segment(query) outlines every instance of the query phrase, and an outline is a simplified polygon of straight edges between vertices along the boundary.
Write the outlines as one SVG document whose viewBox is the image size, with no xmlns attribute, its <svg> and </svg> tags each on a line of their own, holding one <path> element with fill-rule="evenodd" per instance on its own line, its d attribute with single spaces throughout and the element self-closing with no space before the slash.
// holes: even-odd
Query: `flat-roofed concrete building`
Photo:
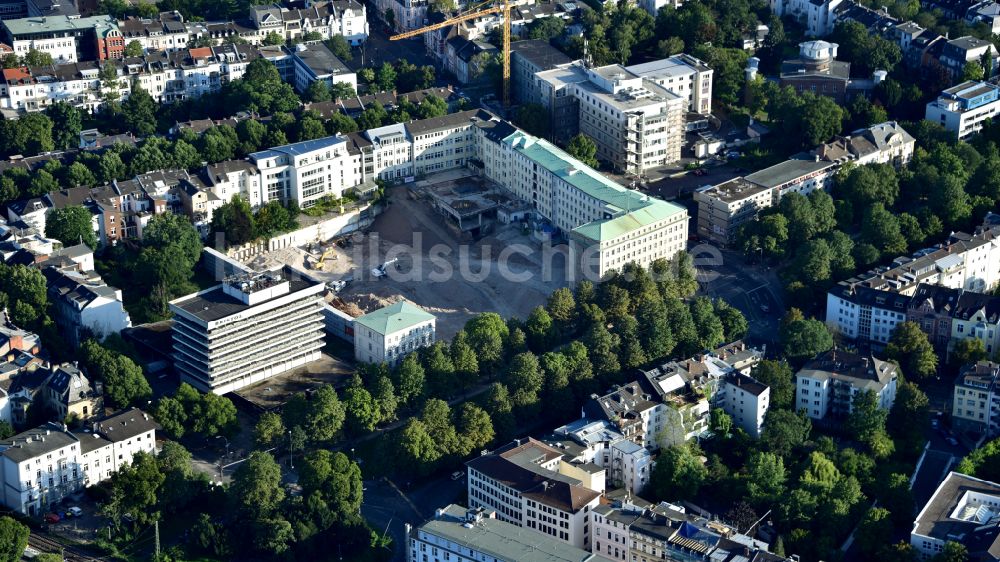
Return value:
<svg viewBox="0 0 1000 562">
<path fill-rule="evenodd" d="M 703 115 L 711 115 L 712 107 L 712 83 L 714 72 L 706 63 L 695 57 L 683 53 L 663 59 L 626 67 L 629 72 L 655 83 L 673 93 L 686 99 L 688 103 L 688 111 Z"/>
<path fill-rule="evenodd" d="M 927 104 L 924 119 L 941 125 L 957 139 L 962 140 L 979 132 L 986 122 L 994 118 L 1000 110 L 1000 87 L 986 82 L 967 81 L 941 92 L 940 96 Z"/>
<path fill-rule="evenodd" d="M 582 548 L 575 547 L 497 518 L 494 511 L 481 508 L 469 509 L 452 504 L 436 511 L 434 518 L 415 528 L 407 524 L 407 562 L 457 562 L 463 560 L 479 560 L 495 562 L 610 562 L 607 558 L 588 552 Z"/>
<path fill-rule="evenodd" d="M 991 439 L 1000 435 L 1000 364 L 990 361 L 980 361 L 963 368 L 956 379 L 953 391 L 952 424 L 958 431 L 971 431 Z"/>
<path fill-rule="evenodd" d="M 947 542 L 958 542 L 965 546 L 970 560 L 986 561 L 1000 561 L 1000 484 L 976 478 L 955 472 L 950 472 L 941 483 L 917 516 L 910 535 L 910 544 L 926 559 L 942 553 Z"/>
<path fill-rule="evenodd" d="M 279 271 L 235 275 L 224 280 L 222 284 L 170 302 L 170 309 L 174 316 L 173 335 L 173 357 L 182 380 L 205 392 L 223 394 L 251 385 L 318 359 L 324 342 L 322 306 L 323 284 L 304 279 L 287 268 Z"/>
</svg>

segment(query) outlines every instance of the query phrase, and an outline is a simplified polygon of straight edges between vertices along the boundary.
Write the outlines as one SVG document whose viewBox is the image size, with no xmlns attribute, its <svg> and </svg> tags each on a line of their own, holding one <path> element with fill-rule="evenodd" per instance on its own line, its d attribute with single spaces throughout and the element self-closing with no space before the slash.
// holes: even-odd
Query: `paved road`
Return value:
<svg viewBox="0 0 1000 562">
<path fill-rule="evenodd" d="M 785 310 L 780 282 L 774 269 L 747 264 L 739 253 L 720 249 L 708 244 L 698 244 L 689 249 L 695 260 L 695 264 L 699 271 L 700 293 L 713 298 L 721 298 L 740 310 L 747 319 L 749 327 L 748 338 L 752 341 L 772 344 L 777 342 L 778 327 Z"/>
<path fill-rule="evenodd" d="M 387 533 L 393 538 L 393 561 L 400 562 L 406 559 L 406 542 L 405 524 L 416 526 L 433 517 L 435 510 L 451 503 L 464 503 L 465 489 L 465 478 L 454 482 L 449 476 L 444 476 L 425 483 L 413 490 L 404 490 L 389 480 L 365 481 L 364 499 L 361 510 L 362 514 L 378 533 Z"/>
</svg>

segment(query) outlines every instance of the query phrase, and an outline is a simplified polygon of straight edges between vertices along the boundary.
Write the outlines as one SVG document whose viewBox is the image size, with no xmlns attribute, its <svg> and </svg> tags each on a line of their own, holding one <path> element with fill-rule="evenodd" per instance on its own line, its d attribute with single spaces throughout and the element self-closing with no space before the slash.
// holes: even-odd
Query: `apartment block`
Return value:
<svg viewBox="0 0 1000 562">
<path fill-rule="evenodd" d="M 916 140 L 895 121 L 889 121 L 864 129 L 857 130 L 846 136 L 836 136 L 832 142 L 818 146 L 814 153 L 823 160 L 841 163 L 850 162 L 858 166 L 875 163 L 892 165 L 897 168 L 907 165 L 912 158 Z"/>
<path fill-rule="evenodd" d="M 540 95 L 537 75 L 542 72 L 548 71 L 563 65 L 571 64 L 573 60 L 545 40 L 523 40 L 513 42 L 510 47 L 511 53 L 512 93 L 515 100 L 520 103 L 537 103 Z M 553 120 L 552 125 L 557 125 Z"/>
<path fill-rule="evenodd" d="M 679 54 L 664 59 L 627 67 L 625 69 L 633 74 L 655 83 L 667 90 L 687 100 L 688 104 L 687 111 L 703 115 L 710 115 L 712 110 L 712 84 L 714 72 L 706 63 L 688 54 Z"/>
<path fill-rule="evenodd" d="M 939 124 L 955 136 L 956 140 L 963 140 L 979 132 L 986 122 L 994 118 L 1000 108 L 1000 87 L 986 82 L 967 81 L 943 91 L 937 99 L 926 104 L 925 120 Z"/>
<path fill-rule="evenodd" d="M 899 374 L 898 366 L 893 363 L 877 359 L 872 355 L 864 356 L 841 350 L 831 350 L 806 363 L 796 374 L 795 409 L 807 413 L 810 418 L 820 420 L 830 415 L 842 419 L 852 413 L 854 396 L 864 391 L 872 391 L 877 395 L 879 408 L 889 410 L 894 402 Z"/>
<path fill-rule="evenodd" d="M 229 277 L 220 285 L 171 301 L 169 307 L 174 316 L 173 332 L 173 358 L 182 380 L 205 392 L 222 394 L 245 387 L 318 359 L 324 342 L 322 307 L 323 284 L 304 279 L 288 268 L 278 271 L 240 274 Z"/>
<path fill-rule="evenodd" d="M 259 49 L 259 55 L 275 64 L 283 80 L 289 83 L 300 93 L 304 92 L 313 82 L 320 81 L 330 86 L 339 83 L 348 84 L 353 90 L 357 91 L 357 76 L 323 43 L 316 40 L 306 43 L 300 43 L 293 46 L 266 46 Z"/>
<path fill-rule="evenodd" d="M 406 525 L 407 545 L 407 562 L 450 562 L 464 560 L 488 560 L 492 562 L 609 562 L 606 558 L 510 523 L 498 518 L 495 511 L 483 508 L 468 509 L 452 504 L 436 510 L 434 518 L 417 527 Z"/>
<path fill-rule="evenodd" d="M 990 361 L 980 361 L 974 364 L 964 366 L 955 381 L 953 392 L 952 425 L 956 430 L 973 432 L 990 440 L 1000 435 L 1000 364 Z"/>
<path fill-rule="evenodd" d="M 358 362 L 395 365 L 404 357 L 410 353 L 433 344 L 435 340 L 436 317 L 408 301 L 400 301 L 354 319 L 354 336 L 355 358 Z"/>
<path fill-rule="evenodd" d="M 281 146 L 250 154 L 250 161 L 260 174 L 261 202 L 265 203 L 273 200 L 286 201 L 295 200 L 304 208 L 310 207 L 323 197 L 341 198 L 346 190 L 362 183 L 362 164 L 359 157 L 348 150 L 348 142 L 344 137 L 332 136 Z"/>
<path fill-rule="evenodd" d="M 306 9 L 292 9 L 286 8 L 277 3 L 252 7 L 250 16 L 252 27 L 257 30 L 257 43 L 272 33 L 276 33 L 287 41 L 294 40 L 308 33 L 318 33 L 323 41 L 335 36 L 342 36 L 353 46 L 358 46 L 366 40 L 369 34 L 366 7 L 356 0 L 334 0 L 334 1 L 309 2 Z"/>
<path fill-rule="evenodd" d="M 519 440 L 467 462 L 468 476 L 468 502 L 470 508 L 482 508 L 495 511 L 497 519 L 544 534 L 578 548 L 586 548 L 590 543 L 589 512 L 598 506 L 605 484 L 605 470 L 599 467 L 583 465 L 577 466 L 565 462 L 561 451 L 530 438 L 525 441 Z"/>
<path fill-rule="evenodd" d="M 749 435 L 755 438 L 760 438 L 765 416 L 769 407 L 770 387 L 760 382 L 748 375 L 735 371 L 724 376 L 721 380 L 718 391 L 711 399 L 714 403 L 732 417 L 735 426 L 741 428 Z"/>
<path fill-rule="evenodd" d="M 741 225 L 757 218 L 760 210 L 777 205 L 781 198 L 789 193 L 807 195 L 817 189 L 828 189 L 839 167 L 837 163 L 816 158 L 811 160 L 805 159 L 791 159 L 743 177 L 735 178 L 721 184 L 696 190 L 694 198 L 698 205 L 698 236 L 724 246 L 733 243 Z"/>
<path fill-rule="evenodd" d="M 964 290 L 971 293 L 987 293 L 1000 282 L 1000 228 L 987 223 L 971 235 L 960 232 L 952 233 L 945 242 L 919 251 L 910 256 L 897 257 L 889 266 L 883 266 L 839 283 L 827 292 L 826 323 L 835 332 L 848 339 L 878 347 L 884 346 L 896 325 L 913 315 L 917 321 L 926 316 L 926 322 L 920 322 L 923 327 L 936 315 L 937 302 L 947 303 L 925 291 L 911 308 L 911 299 L 922 285 Z M 941 330 L 940 324 L 930 326 L 938 347 L 946 338 L 950 339 L 957 335 L 965 336 L 966 327 L 961 334 L 949 322 L 948 334 Z M 965 297 L 970 304 L 968 318 L 986 318 L 992 315 L 988 311 L 977 312 L 985 307 L 973 303 L 974 297 Z M 953 307 L 949 306 L 948 317 L 955 318 Z"/>
<path fill-rule="evenodd" d="M 189 35 L 182 15 L 178 12 L 161 12 L 156 19 L 148 19 L 133 17 L 128 17 L 123 21 L 119 21 L 119 29 L 127 45 L 133 41 L 137 41 L 144 51 L 156 51 L 160 50 L 170 52 L 186 49 L 188 45 Z"/>
<path fill-rule="evenodd" d="M 130 463 L 135 453 L 142 451 L 155 455 L 155 432 L 158 426 L 149 416 L 140 410 L 134 408 L 114 414 L 94 423 L 90 431 L 69 432 L 63 424 L 49 423 L 0 441 L 0 483 L 3 489 L 2 502 L 7 508 L 26 516 L 40 516 L 64 499 L 88 486 L 107 479 L 120 468 Z"/>
<path fill-rule="evenodd" d="M 653 464 L 650 451 L 625 437 L 612 423 L 606 420 L 591 420 L 583 418 L 555 429 L 552 436 L 541 439 L 546 444 L 563 452 L 565 462 L 572 464 L 585 464 L 590 463 L 605 469 L 607 485 L 617 488 L 624 488 L 636 494 L 640 493 L 648 483 Z"/>
<path fill-rule="evenodd" d="M 590 547 L 592 552 L 620 562 L 652 562 L 660 560 L 768 562 L 795 561 L 797 557 L 788 558 L 770 553 L 766 543 L 741 533 L 735 528 L 708 514 L 691 514 L 683 506 L 665 502 L 653 504 L 638 497 L 626 497 L 603 503 L 592 511 L 591 519 L 594 532 Z"/>
<path fill-rule="evenodd" d="M 761 388 L 752 406 L 748 397 L 744 396 L 742 405 L 738 392 L 717 392 L 726 385 L 723 380 L 735 374 L 747 375 L 763 356 L 763 350 L 750 347 L 738 340 L 713 351 L 680 361 L 672 361 L 638 370 L 636 380 L 620 386 L 602 396 L 593 395 L 583 408 L 583 418 L 593 420 L 605 420 L 613 424 L 618 432 L 641 447 L 654 451 L 664 446 L 676 445 L 694 439 L 707 433 L 709 428 L 709 414 L 712 407 L 721 407 L 735 418 L 745 418 L 747 427 L 755 427 L 758 416 L 763 416 L 767 408 L 765 391 Z"/>
<path fill-rule="evenodd" d="M 54 319 L 67 343 L 75 347 L 81 343 L 84 337 L 91 335 L 102 339 L 110 334 L 117 334 L 132 325 L 129 313 L 124 309 L 121 290 L 107 285 L 95 271 L 60 270 L 52 266 L 43 270 L 47 283 L 48 296 L 51 303 Z"/>
<path fill-rule="evenodd" d="M 844 0 L 769 0 L 771 11 L 779 17 L 788 17 L 798 20 L 805 27 L 807 36 L 821 37 L 832 33 L 836 22 L 836 9 Z"/>
<path fill-rule="evenodd" d="M 924 559 L 941 554 L 947 542 L 958 542 L 965 546 L 970 560 L 976 560 L 996 562 L 1000 559 L 995 546 L 1000 542 L 1000 525 L 996 522 L 1000 516 L 1000 484 L 951 471 L 944 479 L 917 515 L 910 536 L 910 543 Z"/>
</svg>

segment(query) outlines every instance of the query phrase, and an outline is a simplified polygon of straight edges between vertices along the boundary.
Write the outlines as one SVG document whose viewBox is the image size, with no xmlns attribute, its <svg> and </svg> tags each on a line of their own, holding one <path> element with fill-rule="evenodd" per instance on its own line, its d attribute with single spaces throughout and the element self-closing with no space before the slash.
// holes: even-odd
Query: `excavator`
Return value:
<svg viewBox="0 0 1000 562">
<path fill-rule="evenodd" d="M 414 37 L 427 32 L 447 27 L 464 21 L 471 20 L 487 15 L 501 13 L 503 30 L 502 51 L 503 85 L 503 103 L 505 109 L 510 107 L 511 72 L 510 67 L 510 52 L 511 34 L 510 7 L 509 0 L 498 2 L 492 0 L 473 6 L 464 12 L 441 22 L 406 32 L 391 36 L 389 40 L 399 40 Z"/>
</svg>

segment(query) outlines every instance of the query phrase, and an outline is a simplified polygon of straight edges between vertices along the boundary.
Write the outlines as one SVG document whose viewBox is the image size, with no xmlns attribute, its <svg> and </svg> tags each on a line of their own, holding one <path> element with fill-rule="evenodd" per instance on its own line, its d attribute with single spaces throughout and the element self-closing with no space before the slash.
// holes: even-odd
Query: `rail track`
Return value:
<svg viewBox="0 0 1000 562">
<path fill-rule="evenodd" d="M 104 558 L 96 557 L 79 548 L 63 544 L 53 539 L 37 534 L 32 533 L 29 537 L 28 543 L 30 547 L 43 553 L 61 554 L 66 562 L 105 562 Z"/>
</svg>

